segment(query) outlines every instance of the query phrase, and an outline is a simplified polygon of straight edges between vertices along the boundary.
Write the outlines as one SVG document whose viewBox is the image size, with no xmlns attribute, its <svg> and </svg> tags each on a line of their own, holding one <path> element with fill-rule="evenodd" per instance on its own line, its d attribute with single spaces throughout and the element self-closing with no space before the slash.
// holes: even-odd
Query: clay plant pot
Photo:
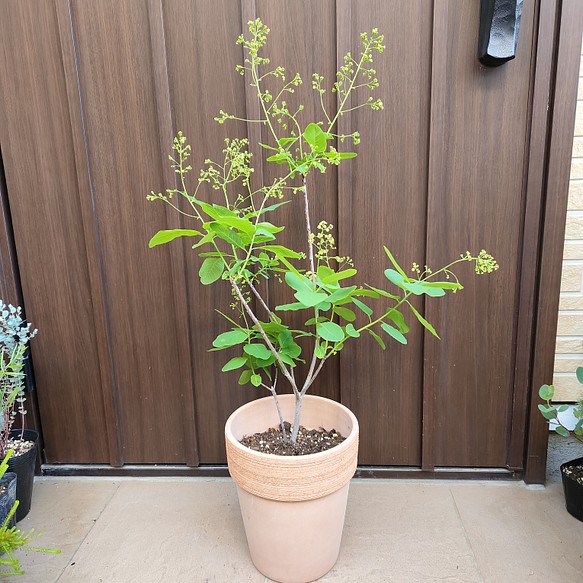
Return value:
<svg viewBox="0 0 583 583">
<path fill-rule="evenodd" d="M 577 458 L 561 465 L 561 473 L 565 498 L 566 506 L 569 513 L 580 521 L 583 521 L 583 484 L 582 484 L 565 474 L 564 469 L 570 466 L 583 466 L 583 458 Z"/>
<path fill-rule="evenodd" d="M 279 425 L 279 419 L 272 397 L 262 398 L 240 407 L 228 419 L 225 428 L 227 455 L 230 474 L 236 483 L 243 520 L 252 561 L 258 570 L 269 579 L 282 583 L 307 583 L 320 578 L 332 568 L 338 557 L 348 496 L 349 483 L 356 469 L 359 431 L 357 419 L 351 411 L 339 403 L 318 396 L 306 396 L 303 404 L 301 424 L 307 428 L 337 429 L 346 439 L 341 444 L 327 451 L 303 456 L 277 456 L 254 451 L 240 444 L 241 438 Z M 283 395 L 279 397 L 285 420 L 292 420 L 294 413 L 294 395 Z"/>
</svg>

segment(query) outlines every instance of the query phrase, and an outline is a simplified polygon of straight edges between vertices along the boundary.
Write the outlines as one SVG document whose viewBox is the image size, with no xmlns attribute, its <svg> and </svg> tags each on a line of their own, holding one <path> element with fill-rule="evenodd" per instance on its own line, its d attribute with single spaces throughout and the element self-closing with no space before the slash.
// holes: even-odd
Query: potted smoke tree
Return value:
<svg viewBox="0 0 583 583">
<path fill-rule="evenodd" d="M 387 340 L 406 344 L 410 316 L 437 337 L 436 330 L 411 303 L 414 296 L 440 297 L 463 288 L 453 270 L 459 263 L 472 262 L 476 273 L 489 273 L 499 266 L 485 250 L 475 255 L 467 252 L 444 267 L 432 270 L 415 265 L 408 275 L 386 247 L 386 288 L 354 283 L 357 272 L 349 258 L 338 256 L 330 222 L 312 217 L 307 176 L 344 163 L 357 155 L 346 147 L 359 145 L 360 133 L 337 134 L 339 117 L 356 108 L 383 109 L 382 101 L 370 95 L 379 85 L 373 65 L 373 55 L 384 52 L 383 37 L 376 29 L 361 35 L 362 47 L 358 55 L 347 54 L 330 89 L 338 97 L 335 113 L 324 107 L 325 79 L 315 72 L 310 83 L 321 106 L 320 119 L 304 119 L 304 107 L 287 103 L 303 83 L 298 73 L 290 77 L 282 66 L 273 67 L 263 53 L 269 29 L 257 18 L 237 41 L 244 49 L 244 63 L 236 68 L 256 91 L 261 111 L 260 119 L 246 120 L 221 110 L 215 121 L 257 123 L 265 129 L 265 160 L 280 170 L 276 179 L 253 190 L 251 157 L 246 139 L 226 139 L 221 161 L 206 160 L 193 189 L 186 188 L 191 148 L 182 132 L 174 138 L 171 160 L 178 184 L 162 193 L 151 193 L 147 198 L 166 202 L 192 222 L 192 228 L 159 231 L 150 241 L 150 248 L 185 236 L 203 259 L 199 272 L 202 285 L 229 285 L 232 292 L 231 312 L 219 311 L 231 328 L 215 337 L 212 350 L 234 349 L 238 353 L 224 364 L 223 372 L 237 371 L 239 384 L 264 389 L 271 395 L 240 407 L 227 421 L 225 431 L 229 470 L 236 483 L 252 560 L 261 573 L 278 582 L 304 582 L 323 576 L 334 564 L 338 556 L 349 484 L 357 463 L 358 423 L 353 413 L 337 402 L 306 394 L 327 361 L 352 341 L 369 333 L 384 350 Z M 306 223 L 303 249 L 295 250 L 279 241 L 278 209 L 285 204 L 294 204 Z M 264 291 L 267 280 L 288 290 L 290 302 L 271 306 Z M 290 324 L 290 314 L 297 312 L 304 322 L 302 327 Z M 281 394 L 282 383 L 291 393 Z"/>
</svg>

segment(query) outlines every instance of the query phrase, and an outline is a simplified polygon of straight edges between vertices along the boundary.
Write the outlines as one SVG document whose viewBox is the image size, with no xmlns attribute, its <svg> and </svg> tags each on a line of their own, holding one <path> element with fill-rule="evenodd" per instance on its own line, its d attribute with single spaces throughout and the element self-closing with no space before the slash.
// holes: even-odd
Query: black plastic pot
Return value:
<svg viewBox="0 0 583 583">
<path fill-rule="evenodd" d="M 566 504 L 566 508 L 570 514 L 579 520 L 583 522 L 583 485 L 568 476 L 565 476 L 564 469 L 569 466 L 583 466 L 583 457 L 581 457 L 565 463 L 560 466 Z"/>
<path fill-rule="evenodd" d="M 0 486 L 6 488 L 6 490 L 0 494 L 0 526 L 1 526 L 12 508 L 16 500 L 16 491 L 17 477 L 15 473 L 11 472 L 7 472 L 0 480 Z M 8 527 L 14 527 L 16 520 L 14 515 L 8 524 Z"/>
<path fill-rule="evenodd" d="M 17 522 L 21 521 L 30 511 L 33 487 L 35 465 L 38 447 L 39 434 L 35 430 L 24 429 L 23 440 L 34 442 L 34 447 L 22 455 L 17 456 L 13 455 L 8 462 L 9 471 L 14 472 L 17 476 L 16 495 L 16 499 L 19 500 L 19 505 L 15 515 Z M 17 439 L 21 437 L 21 429 L 10 431 L 10 438 Z"/>
</svg>

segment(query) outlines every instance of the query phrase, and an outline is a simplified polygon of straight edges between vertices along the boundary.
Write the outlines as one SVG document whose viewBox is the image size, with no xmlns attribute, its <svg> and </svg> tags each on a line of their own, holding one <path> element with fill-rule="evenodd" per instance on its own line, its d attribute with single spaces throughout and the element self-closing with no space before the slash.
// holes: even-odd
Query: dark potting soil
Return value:
<svg viewBox="0 0 583 583">
<path fill-rule="evenodd" d="M 570 466 L 566 466 L 563 470 L 563 472 L 566 476 L 582 485 L 583 485 L 583 466 L 579 465 L 572 465 Z"/>
<path fill-rule="evenodd" d="M 307 429 L 300 425 L 296 443 L 290 442 L 290 431 L 291 427 L 289 423 L 285 421 L 284 425 L 286 432 L 287 439 L 283 439 L 281 428 L 270 428 L 263 432 L 259 432 L 252 435 L 246 436 L 241 440 L 242 444 L 251 449 L 259 452 L 285 456 L 299 456 L 322 452 L 342 443 L 345 439 L 341 434 L 334 429 L 326 430 L 322 428 L 318 429 Z"/>
</svg>

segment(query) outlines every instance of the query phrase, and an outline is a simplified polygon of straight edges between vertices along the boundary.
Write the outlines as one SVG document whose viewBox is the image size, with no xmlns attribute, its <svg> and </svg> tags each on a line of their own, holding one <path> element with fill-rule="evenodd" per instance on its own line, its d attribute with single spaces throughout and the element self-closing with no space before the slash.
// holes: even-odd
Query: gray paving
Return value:
<svg viewBox="0 0 583 583">
<path fill-rule="evenodd" d="M 326 583 L 390 582 L 405 583 L 448 581 L 463 582 L 524 582 L 567 583 L 583 581 L 583 524 L 567 514 L 560 484 L 553 480 L 546 488 L 530 488 L 520 482 L 374 481 L 356 480 L 352 481 L 340 559 L 332 571 L 319 581 Z M 32 513 L 18 526 L 45 530 L 37 545 L 61 547 L 62 555 L 24 554 L 22 563 L 27 573 L 22 580 L 32 583 L 191 583 L 267 582 L 254 568 L 248 556 L 234 485 L 229 479 L 150 479 L 40 478 L 36 480 Z"/>
</svg>

